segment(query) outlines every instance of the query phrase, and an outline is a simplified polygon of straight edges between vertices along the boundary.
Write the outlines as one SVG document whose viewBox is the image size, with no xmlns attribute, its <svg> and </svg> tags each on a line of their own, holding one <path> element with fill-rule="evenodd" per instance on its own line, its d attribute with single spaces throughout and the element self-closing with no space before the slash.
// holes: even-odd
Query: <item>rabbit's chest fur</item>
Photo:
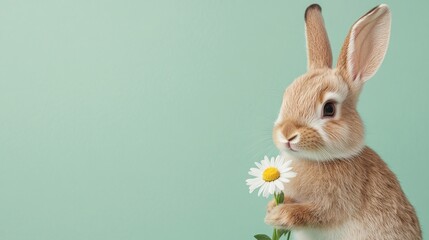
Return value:
<svg viewBox="0 0 429 240">
<path fill-rule="evenodd" d="M 359 155 L 351 159 L 326 162 L 305 161 L 297 160 L 293 161 L 293 170 L 298 174 L 285 187 L 285 194 L 298 203 L 311 203 L 319 209 L 324 209 L 324 218 L 329 219 L 328 224 L 316 227 L 301 227 L 293 230 L 297 240 L 324 239 L 390 239 L 385 237 L 401 236 L 405 239 L 416 239 L 419 233 L 418 221 L 413 208 L 406 198 L 395 176 L 377 154 L 366 146 Z"/>
<path fill-rule="evenodd" d="M 325 229 L 318 229 L 302 228 L 294 229 L 293 233 L 296 240 L 340 240 L 366 239 L 365 231 L 361 230 L 362 226 L 358 222 L 350 220 L 344 223 L 339 226 Z"/>
<path fill-rule="evenodd" d="M 362 166 L 362 160 L 358 158 L 355 159 L 339 160 L 327 162 L 305 161 L 299 160 L 293 161 L 293 171 L 297 173 L 297 176 L 291 180 L 291 182 L 285 185 L 285 193 L 298 202 L 310 202 L 325 208 L 332 208 L 333 211 L 347 211 L 347 214 L 337 212 L 338 217 L 346 217 L 362 205 L 364 200 L 363 191 L 369 186 L 365 185 L 368 181 L 365 166 Z"/>
</svg>

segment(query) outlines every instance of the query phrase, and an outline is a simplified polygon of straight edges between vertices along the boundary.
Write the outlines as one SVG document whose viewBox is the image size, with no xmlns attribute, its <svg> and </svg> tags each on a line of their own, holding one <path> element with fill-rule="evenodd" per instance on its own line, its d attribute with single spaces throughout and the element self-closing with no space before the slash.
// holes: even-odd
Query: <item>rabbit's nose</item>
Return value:
<svg viewBox="0 0 429 240">
<path fill-rule="evenodd" d="M 289 143 L 290 142 L 297 138 L 298 136 L 298 134 L 296 134 L 288 138 Z"/>
<path fill-rule="evenodd" d="M 289 140 L 298 135 L 298 127 L 294 120 L 286 120 L 283 124 L 281 131 L 285 138 Z"/>
</svg>

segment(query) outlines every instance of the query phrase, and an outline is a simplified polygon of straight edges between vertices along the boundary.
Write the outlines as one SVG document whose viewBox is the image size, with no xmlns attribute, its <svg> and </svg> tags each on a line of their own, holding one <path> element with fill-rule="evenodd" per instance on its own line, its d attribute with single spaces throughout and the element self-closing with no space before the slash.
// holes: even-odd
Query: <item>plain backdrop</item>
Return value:
<svg viewBox="0 0 429 240">
<path fill-rule="evenodd" d="M 255 233 L 271 233 L 271 228 L 263 223 L 267 199 L 249 194 L 245 181 L 249 167 L 264 156 L 278 154 L 271 140 L 271 129 L 278 112 L 285 87 L 306 70 L 304 27 L 304 10 L 313 1 L 200 1 L 137 1 L 128 0 L 114 1 L 72 0 L 1 1 L 0 6 L 0 240 L 18 240 L 203 239 L 252 239 Z M 429 238 L 428 143 L 428 72 L 429 34 L 428 1 L 398 1 L 386 1 L 392 11 L 392 30 L 390 46 L 384 62 L 377 74 L 366 84 L 359 103 L 359 109 L 366 126 L 366 143 L 379 153 L 397 175 L 407 196 L 416 209 L 426 238 Z M 351 25 L 362 15 L 381 2 L 369 1 L 320 1 L 335 58 Z"/>
</svg>

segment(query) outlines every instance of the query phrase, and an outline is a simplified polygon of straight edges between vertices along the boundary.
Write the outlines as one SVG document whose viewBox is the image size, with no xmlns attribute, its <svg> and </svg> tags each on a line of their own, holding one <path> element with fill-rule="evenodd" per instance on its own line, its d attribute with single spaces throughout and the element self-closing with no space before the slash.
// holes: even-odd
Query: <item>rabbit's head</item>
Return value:
<svg viewBox="0 0 429 240">
<path fill-rule="evenodd" d="M 357 101 L 364 82 L 374 75 L 382 62 L 388 46 L 390 31 L 390 12 L 387 5 L 379 5 L 360 18 L 351 28 L 342 48 L 336 68 L 332 68 L 332 55 L 329 40 L 325 29 L 320 6 L 314 3 L 306 9 L 305 16 L 305 22 L 308 64 L 308 72 L 296 79 L 285 91 L 279 115 L 274 125 L 273 138 L 276 145 L 281 151 L 293 158 L 322 161 L 337 159 L 345 159 L 359 153 L 364 148 L 364 130 L 362 121 L 356 110 Z"/>
</svg>

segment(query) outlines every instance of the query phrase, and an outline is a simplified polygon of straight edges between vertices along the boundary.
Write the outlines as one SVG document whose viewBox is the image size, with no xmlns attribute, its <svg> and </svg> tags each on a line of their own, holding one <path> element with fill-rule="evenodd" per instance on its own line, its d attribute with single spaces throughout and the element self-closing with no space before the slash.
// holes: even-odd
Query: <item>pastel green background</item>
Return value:
<svg viewBox="0 0 429 240">
<path fill-rule="evenodd" d="M 271 128 L 279 108 L 283 90 L 296 77 L 306 71 L 306 64 L 303 13 L 311 1 L 158 1 L 28 0 L 24 1 L 0 1 L 0 240 L 119 239 L 251 239 L 256 232 L 271 233 L 271 228 L 262 223 L 267 200 L 248 193 L 245 183 L 248 169 L 265 155 L 277 154 L 271 140 Z M 391 42 L 384 62 L 378 73 L 367 83 L 358 106 L 366 125 L 366 140 L 385 160 L 398 177 L 406 194 L 417 210 L 426 238 L 429 238 L 428 143 L 428 72 L 429 34 L 428 1 L 399 1 L 388 1 L 393 15 Z M 354 21 L 380 2 L 376 1 L 319 1 L 322 7 L 334 54 L 337 55 L 347 32 Z"/>
</svg>

